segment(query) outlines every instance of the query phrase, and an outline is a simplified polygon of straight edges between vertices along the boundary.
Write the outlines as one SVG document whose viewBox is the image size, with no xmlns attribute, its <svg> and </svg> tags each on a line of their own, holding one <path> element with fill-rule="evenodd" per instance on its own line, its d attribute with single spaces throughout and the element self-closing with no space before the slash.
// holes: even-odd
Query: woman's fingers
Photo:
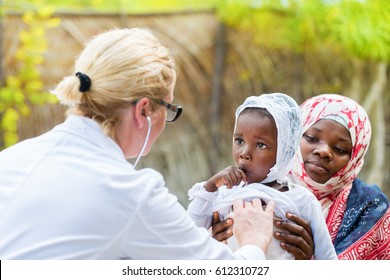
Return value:
<svg viewBox="0 0 390 280">
<path fill-rule="evenodd" d="M 282 248 L 294 255 L 296 259 L 311 259 L 313 255 L 314 251 L 314 245 L 311 227 L 308 222 L 304 219 L 298 216 L 289 213 L 285 216 L 289 219 L 295 223 L 284 222 L 279 220 L 274 223 L 276 227 L 288 232 L 289 233 L 276 231 L 273 236 L 278 240 L 282 241 L 280 245 Z"/>
<path fill-rule="evenodd" d="M 219 223 L 220 221 L 219 214 L 216 210 L 214 213 L 213 211 L 212 222 L 212 226 L 213 226 Z"/>
<path fill-rule="evenodd" d="M 224 221 L 220 221 L 218 212 L 213 212 L 212 229 L 212 237 L 219 241 L 223 242 L 233 235 L 232 224 L 233 226 L 233 220 L 229 218 Z"/>
<path fill-rule="evenodd" d="M 309 236 L 312 237 L 312 232 L 311 227 L 309 223 L 309 222 L 302 218 L 298 216 L 291 213 L 287 213 L 286 216 L 289 220 L 293 221 L 295 224 L 299 225 L 304 228 L 305 232 L 308 233 Z M 299 228 L 298 231 L 300 230 Z"/>
</svg>

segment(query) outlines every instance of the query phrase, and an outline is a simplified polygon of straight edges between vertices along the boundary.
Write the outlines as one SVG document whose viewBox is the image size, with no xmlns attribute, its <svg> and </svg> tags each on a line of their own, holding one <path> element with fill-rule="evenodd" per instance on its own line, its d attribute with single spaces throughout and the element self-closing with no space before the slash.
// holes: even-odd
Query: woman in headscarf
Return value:
<svg viewBox="0 0 390 280">
<path fill-rule="evenodd" d="M 324 216 L 339 259 L 390 259 L 390 212 L 388 199 L 378 186 L 366 184 L 357 177 L 363 165 L 365 156 L 371 139 L 371 127 L 369 119 L 364 109 L 358 103 L 347 97 L 335 94 L 323 94 L 310 98 L 301 105 L 303 123 L 303 137 L 290 174 L 291 180 L 310 189 L 321 203 Z"/>
</svg>

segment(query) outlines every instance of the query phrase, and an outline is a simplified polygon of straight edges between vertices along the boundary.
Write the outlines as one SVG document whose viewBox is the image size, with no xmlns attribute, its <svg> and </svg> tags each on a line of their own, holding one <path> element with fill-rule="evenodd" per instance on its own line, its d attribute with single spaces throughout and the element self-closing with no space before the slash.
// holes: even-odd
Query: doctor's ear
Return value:
<svg viewBox="0 0 390 280">
<path fill-rule="evenodd" d="M 149 115 L 146 115 L 145 110 L 142 110 L 141 113 L 147 120 L 150 126 L 151 120 L 151 119 Z"/>
<path fill-rule="evenodd" d="M 150 101 L 148 98 L 144 97 L 142 99 L 141 97 L 135 105 L 134 112 L 134 117 L 137 123 L 137 126 L 142 127 L 145 125 L 145 118 L 147 121 L 149 125 L 151 123 L 150 112 Z"/>
</svg>

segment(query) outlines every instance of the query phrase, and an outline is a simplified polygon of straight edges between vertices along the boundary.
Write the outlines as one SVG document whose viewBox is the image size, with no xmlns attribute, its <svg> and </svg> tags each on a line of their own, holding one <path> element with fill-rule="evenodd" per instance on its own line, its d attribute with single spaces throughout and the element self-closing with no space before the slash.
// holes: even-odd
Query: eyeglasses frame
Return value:
<svg viewBox="0 0 390 280">
<path fill-rule="evenodd" d="M 148 97 L 146 97 L 157 103 L 165 107 L 169 110 L 175 113 L 175 117 L 171 120 L 167 120 L 166 118 L 166 122 L 173 122 L 177 120 L 180 116 L 182 112 L 183 109 L 181 105 L 175 104 L 171 104 L 160 99 Z M 138 99 L 134 101 L 133 104 L 135 104 L 137 103 L 139 99 Z"/>
</svg>

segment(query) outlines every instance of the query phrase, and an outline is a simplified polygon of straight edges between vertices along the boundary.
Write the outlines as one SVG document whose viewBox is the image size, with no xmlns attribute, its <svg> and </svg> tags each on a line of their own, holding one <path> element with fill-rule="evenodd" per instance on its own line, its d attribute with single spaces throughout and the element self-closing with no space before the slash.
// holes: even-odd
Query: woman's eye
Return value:
<svg viewBox="0 0 390 280">
<path fill-rule="evenodd" d="M 316 138 L 306 134 L 304 136 L 307 141 L 311 142 L 315 142 L 318 140 Z"/>
<path fill-rule="evenodd" d="M 346 152 L 343 148 L 337 147 L 333 148 L 335 149 L 335 151 L 341 154 L 347 153 Z"/>
</svg>

